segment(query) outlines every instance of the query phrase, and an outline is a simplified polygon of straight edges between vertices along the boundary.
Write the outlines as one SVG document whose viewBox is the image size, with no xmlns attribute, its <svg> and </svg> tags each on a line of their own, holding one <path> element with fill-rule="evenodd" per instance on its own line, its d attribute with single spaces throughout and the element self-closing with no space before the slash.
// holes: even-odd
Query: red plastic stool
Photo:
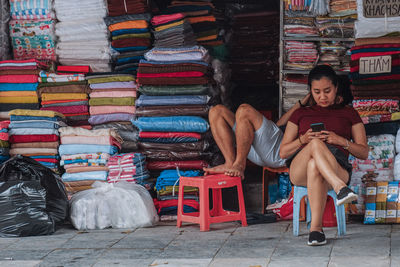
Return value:
<svg viewBox="0 0 400 267">
<path fill-rule="evenodd" d="M 178 209 L 177 214 L 177 227 L 181 227 L 183 222 L 188 222 L 200 224 L 200 231 L 209 231 L 210 225 L 212 223 L 219 223 L 240 220 L 243 226 L 247 226 L 246 214 L 241 179 L 240 177 L 232 177 L 222 174 L 215 174 L 217 175 L 212 175 L 197 177 L 180 177 L 179 184 Z M 200 207 L 199 212 L 187 213 L 183 213 L 183 208 L 184 186 L 198 187 L 199 189 Z M 234 187 L 235 185 L 237 188 L 239 204 L 239 212 L 229 211 L 224 210 L 222 204 L 222 198 L 221 189 L 224 188 Z M 213 208 L 209 210 L 209 189 L 212 189 L 212 194 Z"/>
</svg>

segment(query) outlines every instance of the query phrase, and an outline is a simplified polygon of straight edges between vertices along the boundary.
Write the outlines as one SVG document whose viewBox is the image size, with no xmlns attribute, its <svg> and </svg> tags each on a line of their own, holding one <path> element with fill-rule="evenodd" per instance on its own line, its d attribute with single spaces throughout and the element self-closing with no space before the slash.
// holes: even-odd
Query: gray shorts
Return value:
<svg viewBox="0 0 400 267">
<path fill-rule="evenodd" d="M 255 131 L 254 139 L 247 158 L 255 164 L 261 166 L 263 166 L 275 168 L 285 166 L 285 160 L 280 158 L 279 154 L 280 146 L 283 137 L 283 133 L 281 129 L 273 122 L 263 117 L 263 121 L 261 127 Z M 234 132 L 236 128 L 236 123 L 233 128 Z"/>
</svg>

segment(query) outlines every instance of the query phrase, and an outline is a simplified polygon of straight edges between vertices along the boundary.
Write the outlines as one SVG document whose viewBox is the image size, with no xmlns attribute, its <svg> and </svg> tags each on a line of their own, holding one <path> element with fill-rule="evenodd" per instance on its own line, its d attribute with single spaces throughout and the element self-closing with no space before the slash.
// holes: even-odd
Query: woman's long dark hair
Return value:
<svg viewBox="0 0 400 267">
<path fill-rule="evenodd" d="M 339 77 L 333 69 L 333 68 L 327 65 L 317 65 L 309 72 L 308 79 L 308 85 L 311 92 L 311 85 L 313 81 L 318 80 L 325 78 L 329 79 L 336 88 L 337 86 L 337 91 L 336 95 L 335 102 L 332 106 L 332 108 L 341 108 L 348 104 L 351 97 L 348 96 L 348 92 L 351 95 L 349 88 L 349 83 L 345 78 Z M 315 105 L 316 103 L 311 93 L 311 95 L 308 105 Z"/>
</svg>

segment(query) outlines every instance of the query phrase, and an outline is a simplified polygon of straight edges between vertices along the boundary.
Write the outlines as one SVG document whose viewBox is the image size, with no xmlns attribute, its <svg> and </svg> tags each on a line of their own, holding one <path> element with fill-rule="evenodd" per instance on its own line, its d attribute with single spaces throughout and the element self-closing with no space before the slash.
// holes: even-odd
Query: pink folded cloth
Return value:
<svg viewBox="0 0 400 267">
<path fill-rule="evenodd" d="M 61 137 L 61 144 L 92 144 L 107 145 L 111 145 L 116 146 L 120 148 L 121 146 L 119 142 L 114 138 L 111 136 L 81 136 L 83 135 L 77 136 L 67 135 Z"/>
<path fill-rule="evenodd" d="M 50 110 L 58 112 L 65 114 L 74 113 L 83 113 L 88 112 L 88 106 L 86 105 L 74 105 L 72 106 L 61 106 L 43 107 L 39 109 L 44 110 Z"/>
<path fill-rule="evenodd" d="M 135 106 L 91 106 L 90 109 L 90 114 L 93 115 L 107 114 L 114 113 L 126 113 L 135 114 Z"/>
<path fill-rule="evenodd" d="M 37 83 L 38 81 L 38 75 L 30 74 L 28 75 L 1 75 L 0 78 L 0 83 Z"/>
<path fill-rule="evenodd" d="M 118 91 L 100 92 L 94 92 L 90 93 L 90 97 L 92 98 L 101 97 L 136 97 L 136 90 L 131 90 L 133 91 Z"/>
<path fill-rule="evenodd" d="M 151 20 L 152 25 L 157 25 L 166 23 L 172 21 L 184 18 L 185 16 L 184 14 L 180 13 L 176 13 L 174 14 L 168 15 L 164 15 L 154 16 Z"/>
</svg>

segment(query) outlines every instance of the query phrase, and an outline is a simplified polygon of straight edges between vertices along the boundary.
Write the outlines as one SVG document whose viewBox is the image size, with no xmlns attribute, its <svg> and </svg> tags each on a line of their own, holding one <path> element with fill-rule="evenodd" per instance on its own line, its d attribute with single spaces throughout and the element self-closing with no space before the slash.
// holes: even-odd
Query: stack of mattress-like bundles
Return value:
<svg viewBox="0 0 400 267">
<path fill-rule="evenodd" d="M 154 199 L 154 201 L 157 211 L 160 216 L 167 215 L 176 215 L 177 213 L 178 200 L 179 184 L 179 180 L 180 176 L 188 177 L 192 177 L 201 176 L 201 171 L 191 171 L 163 170 L 157 178 L 155 189 L 157 193 L 157 199 Z M 199 210 L 199 201 L 198 188 L 185 186 L 184 191 L 183 209 L 184 213 L 188 213 L 195 212 Z"/>
<path fill-rule="evenodd" d="M 316 44 L 312 42 L 294 41 L 287 41 L 285 44 L 285 51 L 286 51 L 285 55 L 286 57 L 285 68 L 290 69 L 311 70 L 318 58 L 318 53 L 317 49 Z"/>
<path fill-rule="evenodd" d="M 86 127 L 89 125 L 88 120 L 89 116 L 88 103 L 88 94 L 89 90 L 85 79 L 85 75 L 88 70 L 88 66 L 59 66 L 57 73 L 41 71 L 40 74 L 38 91 L 41 99 L 41 110 L 52 110 L 62 113 L 66 118 L 67 124 L 71 126 L 82 126 Z M 66 68 L 68 71 L 64 72 Z"/>
<path fill-rule="evenodd" d="M 20 109 L 17 109 L 10 111 L 9 140 L 11 145 L 10 154 L 12 156 L 19 154 L 30 157 L 34 159 L 43 165 L 57 172 L 59 171 L 59 157 L 58 153 L 59 141 L 59 127 L 65 126 L 67 125 L 63 122 L 64 116 L 58 112 L 50 111 Z"/>
<path fill-rule="evenodd" d="M 114 17 L 109 17 L 105 18 L 105 22 L 111 34 L 111 46 L 117 53 L 113 57 L 113 70 L 120 72 L 124 72 L 135 73 L 137 69 L 139 60 L 143 58 L 143 54 L 151 47 L 151 34 L 149 28 L 149 23 L 151 15 L 147 13 L 145 14 L 125 15 Z"/>
<path fill-rule="evenodd" d="M 76 192 L 91 188 L 92 183 L 96 181 L 102 181 L 106 182 L 108 173 L 107 162 L 110 156 L 118 152 L 121 145 L 122 140 L 116 132 L 112 129 L 108 129 L 90 130 L 78 127 L 64 127 L 60 129 L 61 144 L 59 148 L 59 153 L 61 157 L 61 165 L 65 168 L 65 173 L 61 176 L 66 186 L 67 191 L 70 195 Z"/>
<path fill-rule="evenodd" d="M 194 47 L 172 48 L 154 48 L 145 55 L 146 60 L 140 62 L 138 76 L 139 89 L 142 94 L 136 102 L 136 114 L 139 118 L 132 123 L 140 129 L 139 138 L 139 148 L 147 157 L 149 170 L 160 170 L 173 168 L 177 166 L 182 169 L 200 169 L 207 164 L 203 159 L 208 146 L 208 141 L 203 138 L 202 134 L 208 130 L 208 123 L 203 117 L 207 116 L 208 108 L 207 104 L 209 99 L 207 95 L 210 80 L 207 61 L 208 55 L 207 50 L 199 46 Z"/>
<path fill-rule="evenodd" d="M 0 163 L 2 163 L 7 160 L 9 159 L 9 144 L 8 140 L 9 140 L 8 128 L 10 121 L 1 121 L 0 124 Z"/>
<path fill-rule="evenodd" d="M 28 60 L 10 60 L 0 61 L 0 110 L 2 113 L 1 117 L 8 117 L 8 115 L 4 114 L 11 110 L 20 108 L 25 109 L 39 109 L 39 105 L 37 93 L 38 80 L 38 76 L 40 69 L 45 67 L 45 65 L 34 59 Z"/>
<path fill-rule="evenodd" d="M 89 0 L 85 1 L 73 0 L 69 1 L 55 0 L 55 7 L 57 18 L 59 21 L 56 25 L 56 34 L 58 38 L 56 53 L 61 64 L 66 65 L 89 65 L 93 71 L 111 71 L 110 63 L 111 54 L 109 44 L 107 27 L 103 19 L 107 14 L 107 8 L 104 0 Z"/>
<path fill-rule="evenodd" d="M 146 158 L 143 154 L 139 153 L 125 153 L 123 154 L 118 154 L 110 157 L 107 164 L 108 170 L 109 171 L 107 179 L 108 183 L 113 183 L 121 181 L 125 181 L 140 184 L 144 186 L 149 190 L 151 189 L 151 185 L 146 181 L 149 177 L 149 173 L 146 166 Z"/>
<path fill-rule="evenodd" d="M 9 24 L 10 31 L 10 35 L 12 42 L 14 59 L 36 59 L 56 61 L 54 27 L 55 23 L 52 2 L 51 0 L 43 0 L 39 1 L 33 0 L 10 0 L 10 9 L 12 19 Z"/>
<path fill-rule="evenodd" d="M 197 42 L 191 26 L 189 22 L 182 13 L 177 13 L 175 14 L 154 16 L 151 21 L 153 28 L 153 34 L 155 39 L 154 46 L 157 47 L 169 47 L 192 46 L 197 44 Z"/>
</svg>

